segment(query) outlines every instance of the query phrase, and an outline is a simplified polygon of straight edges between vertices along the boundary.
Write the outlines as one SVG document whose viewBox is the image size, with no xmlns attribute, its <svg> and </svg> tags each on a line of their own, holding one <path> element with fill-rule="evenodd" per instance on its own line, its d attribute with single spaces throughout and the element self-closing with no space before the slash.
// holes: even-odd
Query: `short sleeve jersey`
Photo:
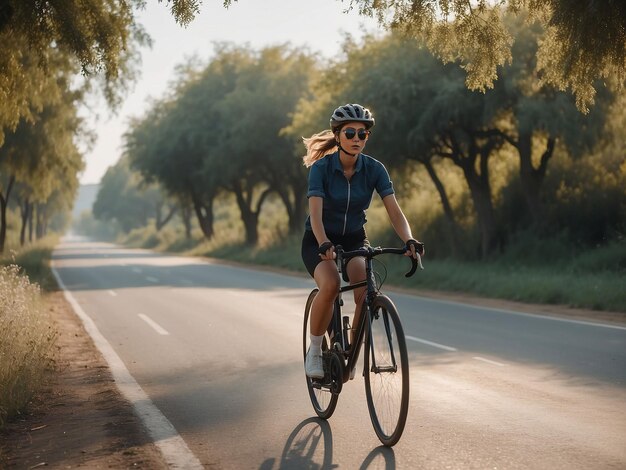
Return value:
<svg viewBox="0 0 626 470">
<path fill-rule="evenodd" d="M 382 163 L 367 155 L 363 154 L 358 155 L 354 173 L 350 181 L 345 177 L 339 158 L 339 153 L 335 152 L 324 157 L 317 161 L 310 167 L 307 197 L 320 197 L 324 199 L 323 204 L 322 222 L 327 233 L 339 235 L 344 235 L 361 229 L 367 221 L 365 212 L 371 202 L 374 189 L 378 192 L 381 199 L 394 193 L 393 185 L 386 169 Z M 309 216 L 305 222 L 306 230 L 312 230 Z"/>
</svg>

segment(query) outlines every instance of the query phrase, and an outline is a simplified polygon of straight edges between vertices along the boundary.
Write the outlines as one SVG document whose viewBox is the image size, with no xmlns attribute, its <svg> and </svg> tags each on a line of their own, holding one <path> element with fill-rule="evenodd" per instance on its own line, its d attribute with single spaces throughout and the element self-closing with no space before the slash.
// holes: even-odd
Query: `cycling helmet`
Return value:
<svg viewBox="0 0 626 470">
<path fill-rule="evenodd" d="M 375 121 L 370 111 L 366 108 L 359 104 L 347 104 L 336 108 L 330 119 L 330 125 L 333 130 L 347 122 L 363 122 L 369 130 L 375 123 Z"/>
</svg>

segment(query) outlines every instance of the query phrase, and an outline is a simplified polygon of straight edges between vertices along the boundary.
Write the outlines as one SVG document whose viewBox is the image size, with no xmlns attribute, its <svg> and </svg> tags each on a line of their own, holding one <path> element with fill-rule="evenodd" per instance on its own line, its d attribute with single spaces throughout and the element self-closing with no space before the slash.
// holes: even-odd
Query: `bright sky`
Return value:
<svg viewBox="0 0 626 470">
<path fill-rule="evenodd" d="M 350 3 L 346 0 L 240 0 L 227 9 L 222 6 L 222 0 L 204 0 L 200 14 L 186 29 L 176 24 L 167 7 L 167 2 L 149 0 L 145 11 L 137 13 L 139 20 L 153 39 L 153 47 L 142 51 L 142 75 L 116 116 L 111 116 L 103 102 L 90 112 L 92 116 L 99 115 L 99 120 L 90 119 L 99 139 L 92 151 L 86 155 L 86 168 L 80 179 L 82 184 L 98 183 L 108 167 L 115 164 L 120 156 L 123 136 L 130 116 L 142 116 L 150 97 L 160 98 L 164 95 L 168 82 L 172 80 L 175 66 L 195 54 L 206 61 L 212 52 L 212 43 L 219 41 L 228 41 L 240 44 L 249 44 L 252 48 L 259 49 L 267 45 L 289 43 L 299 46 L 304 46 L 327 57 L 333 57 L 338 53 L 345 33 L 349 33 L 359 39 L 364 31 L 373 32 L 380 30 L 374 20 L 359 16 L 356 11 L 343 13 Z"/>
</svg>

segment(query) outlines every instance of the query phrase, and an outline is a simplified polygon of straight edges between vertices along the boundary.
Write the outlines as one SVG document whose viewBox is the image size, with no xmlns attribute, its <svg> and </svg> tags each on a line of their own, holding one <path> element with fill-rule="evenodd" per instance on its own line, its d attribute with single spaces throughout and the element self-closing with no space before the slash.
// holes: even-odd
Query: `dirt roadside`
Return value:
<svg viewBox="0 0 626 470">
<path fill-rule="evenodd" d="M 167 468 L 158 450 L 152 442 L 130 405 L 119 393 L 107 365 L 61 292 L 47 294 L 48 308 L 59 332 L 57 368 L 50 373 L 50 384 L 34 402 L 27 414 L 6 427 L 0 434 L 0 469 L 66 468 L 81 468 L 97 469 L 104 468 L 123 469 L 128 468 L 163 469 Z M 600 321 L 626 325 L 626 313 L 599 312 L 587 310 L 578 310 L 559 306 L 531 305 L 514 302 L 478 298 L 462 294 L 447 294 L 435 292 L 420 292 L 426 297 L 494 308 L 561 316 L 579 320 Z"/>
<path fill-rule="evenodd" d="M 33 402 L 27 413 L 8 425 L 0 434 L 0 469 L 64 468 L 115 469 L 137 468 L 150 469 L 167 469 L 166 465 L 130 405 L 119 393 L 106 363 L 61 292 L 46 295 L 47 307 L 59 333 L 57 344 L 57 368 L 49 373 L 49 382 L 46 388 Z"/>
</svg>

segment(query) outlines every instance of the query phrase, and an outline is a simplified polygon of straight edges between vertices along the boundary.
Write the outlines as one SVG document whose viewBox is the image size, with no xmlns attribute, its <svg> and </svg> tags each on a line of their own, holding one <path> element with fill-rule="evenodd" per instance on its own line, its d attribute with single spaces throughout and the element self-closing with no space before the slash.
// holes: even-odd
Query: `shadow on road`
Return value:
<svg viewBox="0 0 626 470">
<path fill-rule="evenodd" d="M 332 431 L 328 421 L 313 417 L 305 420 L 298 424 L 286 441 L 280 461 L 277 466 L 276 459 L 272 458 L 266 460 L 260 465 L 259 470 L 286 469 L 298 470 L 303 469 L 332 469 L 337 468 L 338 464 L 333 464 L 333 448 Z M 360 466 L 360 470 L 373 469 L 380 469 L 391 470 L 396 468 L 395 455 L 393 449 L 383 446 L 379 446 L 372 450 Z"/>
</svg>

